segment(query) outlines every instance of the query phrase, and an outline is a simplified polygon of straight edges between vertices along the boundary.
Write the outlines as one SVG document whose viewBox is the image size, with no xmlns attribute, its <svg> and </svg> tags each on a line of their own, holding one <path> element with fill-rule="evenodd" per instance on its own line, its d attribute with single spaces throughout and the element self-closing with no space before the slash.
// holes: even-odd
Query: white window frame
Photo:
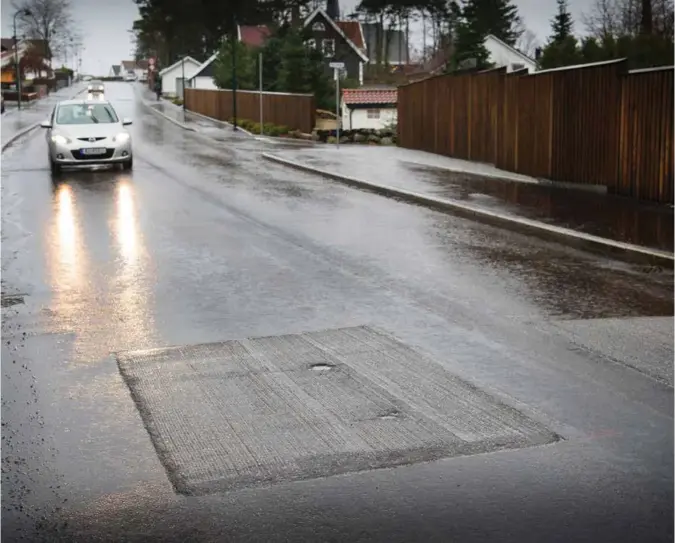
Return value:
<svg viewBox="0 0 675 543">
<path fill-rule="evenodd" d="M 321 41 L 322 48 L 321 48 L 323 56 L 326 58 L 335 58 L 335 39 L 327 38 Z M 330 54 L 327 53 L 327 44 L 330 44 Z"/>
<path fill-rule="evenodd" d="M 314 38 L 310 38 L 305 41 L 306 46 L 312 49 L 316 49 L 316 41 Z"/>
<path fill-rule="evenodd" d="M 379 120 L 381 117 L 381 110 L 379 109 L 367 109 L 367 118 L 370 119 L 375 119 Z"/>
<path fill-rule="evenodd" d="M 326 29 L 325 25 L 321 22 L 316 21 L 318 22 L 313 23 L 312 27 L 312 31 L 316 31 L 321 32 L 325 31 Z"/>
</svg>

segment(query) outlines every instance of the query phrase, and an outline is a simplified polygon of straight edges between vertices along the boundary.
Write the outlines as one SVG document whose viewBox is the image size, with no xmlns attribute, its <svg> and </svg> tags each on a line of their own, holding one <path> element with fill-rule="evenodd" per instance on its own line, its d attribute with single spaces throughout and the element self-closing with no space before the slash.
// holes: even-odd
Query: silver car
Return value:
<svg viewBox="0 0 675 543">
<path fill-rule="evenodd" d="M 132 170 L 133 158 L 131 136 L 125 127 L 133 123 L 128 119 L 120 119 L 112 105 L 108 101 L 90 100 L 69 100 L 58 103 L 55 107 L 50 118 L 40 125 L 47 130 L 47 140 L 51 170 L 53 174 L 58 174 L 63 166 L 73 166 L 111 164 L 121 164 L 125 170 Z"/>
<path fill-rule="evenodd" d="M 105 89 L 104 90 L 104 85 L 102 81 L 98 80 L 93 80 L 88 83 L 88 93 L 91 94 L 99 93 L 103 94 Z"/>
</svg>

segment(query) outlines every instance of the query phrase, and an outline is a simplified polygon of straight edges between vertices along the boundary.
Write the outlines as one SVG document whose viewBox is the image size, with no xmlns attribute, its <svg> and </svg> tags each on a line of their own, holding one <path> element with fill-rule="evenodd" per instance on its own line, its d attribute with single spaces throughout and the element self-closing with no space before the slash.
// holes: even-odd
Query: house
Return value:
<svg viewBox="0 0 675 543">
<path fill-rule="evenodd" d="M 536 61 L 513 47 L 507 44 L 500 39 L 493 35 L 489 35 L 485 38 L 484 45 L 489 54 L 489 60 L 497 67 L 506 66 L 508 72 L 525 69 L 529 72 L 535 72 L 538 66 Z"/>
<path fill-rule="evenodd" d="M 306 42 L 310 47 L 319 48 L 325 60 L 325 68 L 328 73 L 333 73 L 330 62 L 342 62 L 345 66 L 341 76 L 358 81 L 363 84 L 364 65 L 369 62 L 366 43 L 363 32 L 361 23 L 357 21 L 338 21 L 339 11 L 336 0 L 328 3 L 328 9 L 317 8 L 307 16 L 303 24 L 304 29 L 309 29 L 311 36 Z"/>
<path fill-rule="evenodd" d="M 203 63 L 200 66 L 196 73 L 189 78 L 188 84 L 189 88 L 213 90 L 218 88 L 213 79 L 214 75 L 215 61 L 219 52 L 216 52 Z M 270 28 L 264 25 L 251 26 L 237 25 L 238 39 L 241 43 L 252 48 L 258 48 L 263 46 L 266 40 L 271 34 Z"/>
<path fill-rule="evenodd" d="M 25 80 L 30 80 L 43 77 L 51 77 L 53 73 L 51 68 L 47 62 L 49 52 L 49 48 L 44 40 L 38 40 L 34 39 L 26 40 L 19 40 L 15 50 L 13 38 L 4 38 L 0 40 L 0 49 L 1 79 L 2 83 L 13 84 L 16 77 L 15 58 L 16 52 L 18 54 L 22 68 L 23 74 Z"/>
<path fill-rule="evenodd" d="M 192 77 L 200 70 L 202 64 L 193 58 L 188 56 L 183 59 L 179 60 L 170 66 L 163 69 L 158 73 L 161 80 L 163 94 L 182 97 L 182 78 L 185 77 L 185 88 L 190 87 Z"/>
<path fill-rule="evenodd" d="M 397 89 L 390 87 L 379 87 L 363 88 L 345 89 L 342 94 L 341 106 L 342 126 L 344 130 L 367 129 L 382 129 L 397 122 Z"/>
<path fill-rule="evenodd" d="M 124 76 L 128 73 L 133 73 L 138 80 L 143 80 L 147 79 L 148 65 L 148 61 L 146 60 L 132 61 L 126 60 L 121 62 L 121 76 Z"/>
<path fill-rule="evenodd" d="M 110 70 L 109 73 L 108 77 L 112 77 L 117 78 L 122 76 L 121 71 L 121 65 L 112 65 Z"/>
</svg>

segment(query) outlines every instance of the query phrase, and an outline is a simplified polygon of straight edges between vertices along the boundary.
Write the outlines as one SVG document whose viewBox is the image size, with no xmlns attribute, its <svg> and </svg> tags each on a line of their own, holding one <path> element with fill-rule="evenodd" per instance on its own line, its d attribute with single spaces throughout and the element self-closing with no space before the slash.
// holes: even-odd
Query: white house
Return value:
<svg viewBox="0 0 675 543">
<path fill-rule="evenodd" d="M 388 87 L 380 88 L 361 88 L 354 89 L 343 89 L 341 105 L 342 126 L 344 130 L 367 129 L 382 129 L 397 122 L 397 89 Z"/>
<path fill-rule="evenodd" d="M 189 84 L 190 88 L 209 90 L 214 90 L 218 89 L 213 79 L 214 71 L 214 63 L 218 53 L 215 53 L 199 66 L 198 70 L 193 74 L 189 80 Z"/>
<path fill-rule="evenodd" d="M 182 77 L 185 76 L 185 88 L 190 87 L 190 80 L 197 72 L 202 64 L 188 56 L 165 68 L 158 73 L 161 79 L 162 89 L 162 93 L 173 96 L 182 96 Z"/>
<path fill-rule="evenodd" d="M 126 76 L 129 72 L 134 73 L 137 80 L 143 80 L 147 79 L 148 65 L 148 60 L 130 61 L 126 60 L 121 62 L 120 76 Z"/>
<path fill-rule="evenodd" d="M 537 62 L 533 59 L 507 44 L 493 35 L 489 35 L 485 38 L 484 45 L 488 52 L 490 62 L 494 63 L 496 67 L 506 66 L 508 72 L 524 69 L 531 73 L 537 70 Z"/>
</svg>

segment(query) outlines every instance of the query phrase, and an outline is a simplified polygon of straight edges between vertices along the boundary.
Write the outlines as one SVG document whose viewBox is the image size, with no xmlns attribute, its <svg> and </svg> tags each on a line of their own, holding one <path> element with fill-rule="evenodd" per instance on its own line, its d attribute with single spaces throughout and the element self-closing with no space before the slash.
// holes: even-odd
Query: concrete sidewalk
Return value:
<svg viewBox="0 0 675 543">
<path fill-rule="evenodd" d="M 628 199 L 591 191 L 562 188 L 543 183 L 536 179 L 500 170 L 492 166 L 394 147 L 356 146 L 343 145 L 338 149 L 332 146 L 323 146 L 310 149 L 286 150 L 275 153 L 279 157 L 332 173 L 421 194 L 512 217 L 531 220 L 623 243 L 631 244 L 672 253 L 673 249 L 673 207 L 642 204 Z"/>
<path fill-rule="evenodd" d="M 3 150 L 10 143 L 28 131 L 38 123 L 42 122 L 49 114 L 55 105 L 60 101 L 73 98 L 77 95 L 86 90 L 86 83 L 77 83 L 69 87 L 64 88 L 50 94 L 46 97 L 31 103 L 29 107 L 19 110 L 13 108 L 8 110 L 2 116 L 0 126 L 0 140 Z"/>
</svg>

